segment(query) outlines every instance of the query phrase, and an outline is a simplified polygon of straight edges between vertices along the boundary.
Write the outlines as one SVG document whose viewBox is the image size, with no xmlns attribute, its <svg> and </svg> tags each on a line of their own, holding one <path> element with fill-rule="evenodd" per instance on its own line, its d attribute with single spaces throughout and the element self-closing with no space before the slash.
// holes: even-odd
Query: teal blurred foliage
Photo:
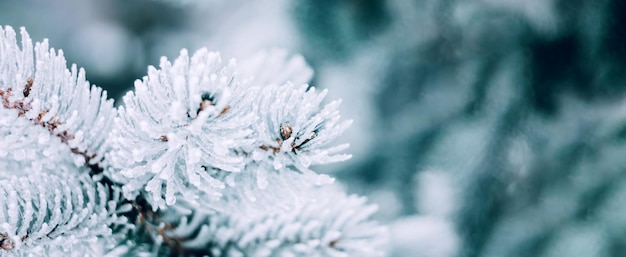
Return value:
<svg viewBox="0 0 626 257">
<path fill-rule="evenodd" d="M 624 220 L 615 216 L 626 211 L 623 192 L 626 165 L 624 139 L 625 47 L 624 4 L 620 1 L 536 1 L 520 2 L 500 0 L 488 1 L 386 1 L 383 7 L 352 9 L 365 12 L 354 17 L 372 16 L 372 23 L 360 23 L 355 19 L 336 17 L 341 11 L 328 11 L 313 21 L 299 20 L 307 25 L 302 31 L 308 43 L 333 39 L 335 43 L 317 44 L 310 51 L 315 54 L 325 44 L 345 60 L 382 48 L 385 58 L 378 59 L 385 67 L 374 84 L 375 92 L 368 97 L 375 110 L 372 136 L 374 143 L 369 155 L 337 175 L 355 185 L 362 192 L 392 191 L 399 202 L 397 217 L 427 216 L 418 203 L 426 201 L 418 192 L 420 173 L 434 170 L 448 174 L 455 190 L 458 204 L 454 213 L 443 215 L 454 226 L 459 242 L 454 256 L 620 256 L 624 250 Z M 326 31 L 358 31 L 369 25 L 374 38 L 365 39 L 319 32 L 321 24 L 335 24 Z M 437 256 L 426 249 L 407 249 L 394 251 L 397 256 Z M 392 17 L 382 27 L 380 16 Z M 352 50 L 342 50 L 341 45 L 349 45 Z M 397 238 L 411 238 L 410 233 Z M 336 23 L 344 18 L 350 22 Z M 404 8 L 416 8 L 412 13 Z"/>
<path fill-rule="evenodd" d="M 140 0 L 124 1 L 120 0 L 104 1 L 78 1 L 66 0 L 54 3 L 45 1 L 0 1 L 0 23 L 4 25 L 10 25 L 16 28 L 27 27 L 35 38 L 49 38 L 59 49 L 63 49 L 69 63 L 76 63 L 88 70 L 88 77 L 91 82 L 108 90 L 109 95 L 117 98 L 132 87 L 134 80 L 144 75 L 146 66 L 158 64 L 158 57 L 153 57 L 151 53 L 157 39 L 169 31 L 175 31 L 189 25 L 187 17 L 188 10 L 162 2 L 148 2 Z M 99 59 L 108 56 L 114 56 L 114 61 L 105 64 L 99 63 Z M 108 37 L 112 37 L 115 45 L 108 44 Z M 88 44 L 96 44 L 95 47 Z"/>
<path fill-rule="evenodd" d="M 308 0 L 293 3 L 293 17 L 296 24 L 306 38 L 303 42 L 304 56 L 311 56 L 311 61 L 324 60 L 340 60 L 348 58 L 353 54 L 354 46 L 372 40 L 386 28 L 392 20 L 392 16 L 383 0 L 354 0 L 340 1 L 324 0 L 320 1 Z"/>
</svg>

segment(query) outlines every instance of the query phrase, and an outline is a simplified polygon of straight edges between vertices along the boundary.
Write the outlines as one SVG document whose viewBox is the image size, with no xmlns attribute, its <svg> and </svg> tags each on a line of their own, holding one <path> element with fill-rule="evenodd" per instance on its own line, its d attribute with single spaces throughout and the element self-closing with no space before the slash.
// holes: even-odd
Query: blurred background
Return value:
<svg viewBox="0 0 626 257">
<path fill-rule="evenodd" d="M 147 65 L 157 65 L 160 55 L 175 58 L 182 47 L 193 51 L 204 46 L 222 52 L 223 58 L 245 58 L 258 50 L 279 47 L 304 55 L 316 72 L 312 85 L 330 89 L 329 99 L 343 98 L 342 115 L 356 122 L 341 140 L 350 143 L 353 160 L 316 169 L 336 176 L 349 192 L 367 195 L 380 209 L 377 218 L 391 227 L 390 256 L 426 257 L 581 256 L 613 257 L 626 254 L 626 23 L 626 1 L 614 0 L 464 0 L 261 0 L 257 1 L 225 0 L 0 0 L 0 25 L 25 26 L 36 41 L 48 37 L 54 47 L 63 49 L 68 61 L 85 67 L 89 81 L 108 90 L 110 97 L 118 99 L 147 71 Z"/>
</svg>

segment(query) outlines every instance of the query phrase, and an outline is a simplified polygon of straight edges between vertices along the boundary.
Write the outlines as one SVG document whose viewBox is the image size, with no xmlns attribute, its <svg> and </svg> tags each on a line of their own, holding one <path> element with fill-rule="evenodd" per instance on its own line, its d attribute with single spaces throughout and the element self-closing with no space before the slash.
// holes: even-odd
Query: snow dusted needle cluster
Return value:
<svg viewBox="0 0 626 257">
<path fill-rule="evenodd" d="M 0 110 L 0 180 L 0 256 L 45 256 L 50 253 L 59 252 L 67 256 L 99 256 L 99 252 L 87 243 L 98 241 L 105 244 L 115 244 L 114 237 L 110 237 L 116 224 L 129 223 L 125 217 L 118 217 L 118 202 L 111 188 L 93 179 L 89 167 L 102 158 L 98 153 L 105 151 L 107 138 L 115 112 L 112 102 L 101 89 L 88 85 L 82 69 L 78 71 L 75 66 L 68 70 L 62 53 L 48 47 L 47 40 L 34 46 L 25 30 L 21 31 L 22 42 L 21 47 L 17 45 L 15 31 L 10 27 L 0 28 L 0 96 L 2 103 Z"/>
<path fill-rule="evenodd" d="M 129 198 L 135 197 L 142 188 L 149 195 L 147 199 L 155 209 L 174 204 L 177 195 L 181 195 L 190 201 L 194 201 L 200 196 L 192 192 L 202 192 L 205 198 L 214 198 L 220 195 L 219 190 L 225 186 L 222 182 L 210 175 L 209 170 L 218 169 L 225 172 L 238 172 L 242 170 L 243 156 L 238 156 L 232 151 L 250 143 L 249 136 L 252 132 L 249 125 L 256 121 L 251 113 L 240 113 L 242 106 L 236 104 L 238 95 L 233 95 L 232 89 L 237 82 L 234 76 L 234 62 L 223 66 L 219 55 L 202 49 L 190 59 L 185 49 L 172 65 L 167 59 L 162 58 L 159 70 L 149 66 L 148 75 L 143 80 L 135 82 L 135 92 L 129 92 L 124 98 L 124 106 L 120 108 L 111 139 L 114 149 L 108 156 L 114 170 L 113 177 L 124 184 L 124 193 Z"/>
<path fill-rule="evenodd" d="M 321 164 L 345 160 L 351 156 L 337 153 L 347 148 L 347 144 L 325 148 L 350 126 L 351 121 L 340 121 L 338 109 L 340 102 L 336 101 L 321 107 L 326 91 L 318 92 L 307 84 L 293 85 L 289 75 L 299 80 L 310 75 L 310 68 L 278 50 L 262 53 L 249 60 L 244 60 L 244 72 L 239 76 L 235 60 L 223 64 L 219 54 L 202 48 L 190 58 L 185 49 L 173 63 L 162 57 L 159 69 L 149 67 L 147 77 L 135 83 L 135 91 L 124 96 L 124 106 L 120 107 L 111 138 L 113 149 L 107 158 L 113 168 L 112 177 L 124 184 L 125 195 L 131 199 L 143 191 L 154 210 L 174 204 L 179 196 L 190 202 L 219 200 L 232 187 L 244 180 L 243 184 L 256 184 L 261 191 L 269 185 L 268 172 L 299 172 L 317 184 L 332 183 L 332 178 L 314 173 L 308 168 L 313 164 Z M 272 60 L 273 64 L 286 70 L 264 69 L 253 69 L 253 63 L 263 65 L 262 60 Z M 283 79 L 268 79 L 276 77 Z"/>
<path fill-rule="evenodd" d="M 193 240 L 183 242 L 185 248 L 207 253 L 213 256 L 304 256 L 316 257 L 329 256 L 337 257 L 360 256 L 382 256 L 380 245 L 386 240 L 378 235 L 385 233 L 385 229 L 366 219 L 376 211 L 378 207 L 365 204 L 366 198 L 354 195 L 348 196 L 332 187 L 327 187 L 309 191 L 317 196 L 317 198 L 309 197 L 306 204 L 288 211 L 273 213 L 250 217 L 235 215 L 213 214 L 209 215 L 188 210 L 181 206 L 165 213 L 164 220 L 169 220 L 176 228 L 164 233 L 170 238 L 184 238 L 196 235 Z"/>
<path fill-rule="evenodd" d="M 314 171 L 314 166 L 347 160 L 351 155 L 343 153 L 349 145 L 334 142 L 350 125 L 352 121 L 341 119 L 339 112 L 340 101 L 324 102 L 327 92 L 308 85 L 313 72 L 300 55 L 291 56 L 284 50 L 263 51 L 238 63 L 234 60 L 223 61 L 218 53 L 203 48 L 190 55 L 185 49 L 172 62 L 163 56 L 158 67 L 148 67 L 148 74 L 135 82 L 134 89 L 125 95 L 120 106 L 116 108 L 103 90 L 86 82 L 84 70 L 73 65 L 68 69 L 62 52 L 50 48 L 46 40 L 33 46 L 29 35 L 22 28 L 20 45 L 13 29 L 9 26 L 0 29 L 0 202 L 0 256 L 129 256 L 133 255 L 240 256 L 382 256 L 385 229 L 369 218 L 378 209 L 361 197 L 347 195 L 332 185 L 334 178 Z"/>
<path fill-rule="evenodd" d="M 48 129 L 50 133 L 59 137 L 75 152 L 80 153 L 84 158 L 76 157 L 76 162 L 88 161 L 92 163 L 98 162 L 104 156 L 96 154 L 106 152 L 106 140 L 116 113 L 112 100 L 108 99 L 105 91 L 97 87 L 91 87 L 89 83 L 85 78 L 85 71 L 73 65 L 68 71 L 65 59 L 61 50 L 57 52 L 49 47 L 47 40 L 36 43 L 34 47 L 30 38 L 24 29 L 21 30 L 22 42 L 21 49 L 16 43 L 16 35 L 12 28 L 7 26 L 6 30 L 0 29 L 0 63 L 0 87 L 3 107 L 16 110 L 18 114 L 31 121 Z"/>
</svg>

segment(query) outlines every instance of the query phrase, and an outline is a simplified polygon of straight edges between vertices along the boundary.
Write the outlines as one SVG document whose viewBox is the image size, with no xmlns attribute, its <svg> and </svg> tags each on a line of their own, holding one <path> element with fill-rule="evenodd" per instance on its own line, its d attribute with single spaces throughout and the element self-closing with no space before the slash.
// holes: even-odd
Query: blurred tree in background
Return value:
<svg viewBox="0 0 626 257">
<path fill-rule="evenodd" d="M 255 1 L 218 1 L 133 0 L 89 1 L 67 0 L 57 2 L 29 1 L 0 1 L 0 24 L 28 27 L 33 38 L 49 37 L 56 46 L 65 50 L 68 61 L 84 65 L 91 81 L 117 96 L 126 90 L 162 55 L 174 56 L 180 48 L 196 49 L 202 46 L 221 51 L 227 58 L 249 55 L 257 50 L 278 47 L 302 53 L 317 71 L 313 84 L 331 88 L 331 98 L 344 98 L 343 114 L 356 120 L 344 139 L 351 143 L 352 160 L 329 168 L 352 192 L 365 194 L 382 207 L 378 216 L 392 226 L 391 256 L 462 257 L 494 256 L 621 256 L 626 249 L 626 83 L 626 3 L 616 0 L 583 1 L 579 0 L 487 0 L 477 1 L 433 0 Z"/>
</svg>

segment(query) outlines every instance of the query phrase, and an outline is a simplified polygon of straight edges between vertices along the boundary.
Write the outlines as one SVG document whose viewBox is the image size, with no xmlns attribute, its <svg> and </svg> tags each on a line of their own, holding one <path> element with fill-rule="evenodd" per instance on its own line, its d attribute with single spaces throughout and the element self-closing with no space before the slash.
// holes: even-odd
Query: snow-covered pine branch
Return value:
<svg viewBox="0 0 626 257">
<path fill-rule="evenodd" d="M 85 79 L 85 70 L 77 68 L 74 64 L 68 71 L 62 50 L 56 51 L 49 47 L 47 40 L 36 43 L 34 48 L 31 40 L 25 29 L 21 29 L 21 47 L 17 44 L 16 33 L 10 26 L 4 28 L 0 28 L 0 94 L 4 108 L 16 110 L 18 114 L 38 125 L 45 127 L 51 134 L 60 138 L 76 153 L 82 156 L 75 157 L 78 163 L 87 161 L 91 164 L 95 164 L 101 160 L 106 150 L 105 142 L 112 127 L 112 121 L 116 114 L 112 100 L 107 100 L 106 92 L 99 87 L 93 86 Z"/>
<path fill-rule="evenodd" d="M 0 29 L 0 140 L 0 203 L 0 256 L 50 256 L 54 254 L 72 256 L 98 256 L 115 242 L 115 237 L 111 237 L 113 229 L 119 225 L 126 228 L 130 225 L 125 217 L 117 215 L 121 211 L 128 210 L 128 206 L 118 208 L 118 198 L 114 197 L 116 190 L 95 181 L 90 175 L 98 172 L 98 165 L 106 150 L 106 140 L 116 113 L 111 100 L 107 100 L 105 91 L 90 84 L 85 79 L 85 72 L 74 65 L 68 71 L 62 51 L 50 49 L 46 40 L 34 46 L 26 30 L 21 30 L 21 46 L 17 43 L 15 30 L 8 26 Z M 100 247 L 96 249 L 90 244 L 97 241 Z"/>
<path fill-rule="evenodd" d="M 334 181 L 332 177 L 312 171 L 311 165 L 347 160 L 351 155 L 340 153 L 349 146 L 333 142 L 350 126 L 351 121 L 341 120 L 338 109 L 340 101 L 323 104 L 326 93 L 308 85 L 312 72 L 301 56 L 290 56 L 282 50 L 267 51 L 244 60 L 239 67 L 234 60 L 223 63 L 218 53 L 200 49 L 190 57 L 185 49 L 172 63 L 163 57 L 158 68 L 149 67 L 147 76 L 135 82 L 135 88 L 124 97 L 123 105 L 116 110 L 104 91 L 85 80 L 85 72 L 74 65 L 68 70 L 62 52 L 50 49 L 46 40 L 33 46 L 28 34 L 22 29 L 22 45 L 17 44 L 16 35 L 11 27 L 0 28 L 0 146 L 0 199 L 5 203 L 0 210 L 0 249 L 14 256 L 49 255 L 91 255 L 158 254 L 160 242 L 165 242 L 173 251 L 219 255 L 235 253 L 268 256 L 378 256 L 381 227 L 368 220 L 376 208 L 365 204 L 365 199 L 328 189 L 325 185 Z M 127 217 L 136 218 L 139 226 L 155 236 L 153 243 L 136 237 L 140 234 L 125 234 L 133 226 Z M 185 244 L 171 245 L 171 237 Z M 117 241 L 125 235 L 132 236 L 126 241 Z M 194 224 L 186 221 L 193 216 Z"/>
<path fill-rule="evenodd" d="M 339 100 L 320 108 L 327 91 L 319 93 L 305 84 L 293 85 L 290 81 L 302 81 L 310 78 L 311 70 L 299 56 L 289 58 L 284 51 L 275 50 L 257 55 L 245 62 L 240 76 L 234 59 L 223 65 L 219 54 L 201 48 L 190 59 L 185 49 L 173 64 L 163 57 L 159 69 L 149 67 L 147 76 L 141 81 L 135 81 L 135 92 L 129 92 L 124 98 L 124 106 L 120 107 L 111 139 L 113 149 L 107 158 L 112 167 L 111 178 L 123 184 L 125 195 L 131 200 L 141 192 L 147 193 L 147 199 L 154 210 L 173 204 L 179 195 L 189 202 L 219 200 L 225 187 L 234 185 L 237 178 L 253 177 L 261 190 L 267 185 L 266 173 L 270 170 L 291 170 L 310 176 L 316 174 L 308 169 L 310 165 L 345 160 L 349 155 L 335 154 L 348 146 L 326 147 L 350 125 L 351 121 L 341 121 L 337 109 Z M 311 179 L 318 184 L 333 181 L 325 175 Z M 271 68 L 265 68 L 266 63 L 272 64 Z"/>
<path fill-rule="evenodd" d="M 257 135 L 257 143 L 260 147 L 253 153 L 252 159 L 257 162 L 265 161 L 272 164 L 273 168 L 277 170 L 289 168 L 306 173 L 310 173 L 309 167 L 313 164 L 325 164 L 350 159 L 350 155 L 338 153 L 348 148 L 348 144 L 334 145 L 334 140 L 340 135 L 351 125 L 352 121 L 341 121 L 338 109 L 341 101 L 337 100 L 323 106 L 322 102 L 327 94 L 327 89 L 317 93 L 315 89 L 306 84 L 298 85 L 287 83 L 283 85 L 271 85 L 260 90 L 261 94 L 258 98 L 255 111 L 262 118 L 255 128 Z"/>
<path fill-rule="evenodd" d="M 34 125 L 32 121 L 18 115 L 18 110 L 0 108 L 0 143 L 3 147 L 0 153 L 0 202 L 4 204 L 0 210 L 0 256 L 48 256 L 50 251 L 63 253 L 69 256 L 100 256 L 97 252 L 106 249 L 94 249 L 90 246 L 94 241 L 103 240 L 102 244 L 112 247 L 116 242 L 115 237 L 110 237 L 115 226 L 129 226 L 126 217 L 117 215 L 121 211 L 128 210 L 128 206 L 118 208 L 119 198 L 114 197 L 116 191 L 90 178 L 88 167 L 84 165 L 76 165 L 75 156 L 83 157 L 75 154 L 69 146 L 63 143 L 61 138 L 51 134 L 49 130 L 43 127 Z"/>
<path fill-rule="evenodd" d="M 147 76 L 135 82 L 135 89 L 124 96 L 124 106 L 120 107 L 111 138 L 113 149 L 107 157 L 112 166 L 111 178 L 123 184 L 125 196 L 132 200 L 141 192 L 145 192 L 147 200 L 155 210 L 175 203 L 176 197 L 181 196 L 188 201 L 193 202 L 199 199 L 217 199 L 224 184 L 210 175 L 210 170 L 215 169 L 225 172 L 237 172 L 242 170 L 244 157 L 231 151 L 251 143 L 249 136 L 252 132 L 249 125 L 257 121 L 252 113 L 241 111 L 246 106 L 241 103 L 241 94 L 233 93 L 233 88 L 239 82 L 234 76 L 235 61 L 223 65 L 219 54 L 202 49 L 189 58 L 186 50 L 181 51 L 181 55 L 172 63 L 165 58 L 161 58 L 160 69 L 149 67 Z"/>
<path fill-rule="evenodd" d="M 318 174 L 309 168 L 314 164 L 322 164 L 346 160 L 350 155 L 339 153 L 347 148 L 347 144 L 334 145 L 336 138 L 350 126 L 351 122 L 342 120 L 338 110 L 340 100 L 323 105 L 326 90 L 320 92 L 306 84 L 312 72 L 300 56 L 290 56 L 280 50 L 263 52 L 241 62 L 239 67 L 233 59 L 224 65 L 218 53 L 201 49 L 189 57 L 185 49 L 173 63 L 162 57 L 160 69 L 149 67 L 147 76 L 135 83 L 135 91 L 126 94 L 111 136 L 112 150 L 106 159 L 112 164 L 108 173 L 113 180 L 123 184 L 125 196 L 131 200 L 139 197 L 147 201 L 147 206 L 138 206 L 142 224 L 154 237 L 155 242 L 169 246 L 169 251 L 229 256 L 236 248 L 242 256 L 288 256 L 292 255 L 377 256 L 377 245 L 373 243 L 381 229 L 367 220 L 376 207 L 364 205 L 365 198 L 349 197 L 338 191 L 318 188 L 335 180 L 327 175 Z M 307 224 L 316 232 L 292 230 L 291 222 Z M 246 229 L 268 229 L 257 234 L 245 234 Z M 185 222 L 190 212 L 196 216 L 192 225 Z M 271 241 L 268 246 L 257 244 L 259 240 Z M 186 231 L 196 236 L 179 234 L 173 231 Z M 334 224 L 339 219 L 345 219 L 346 224 Z M 246 222 L 250 227 L 237 227 Z M 180 212 L 181 205 L 189 212 Z M 240 249 L 232 244 L 242 244 Z M 322 241 L 334 236 L 329 242 Z"/>
<path fill-rule="evenodd" d="M 164 229 L 158 237 L 165 244 L 171 244 L 170 251 L 182 250 L 179 254 L 197 256 L 250 256 L 259 257 L 282 256 L 298 256 L 371 257 L 382 256 L 386 237 L 386 229 L 370 220 L 370 216 L 377 210 L 376 206 L 366 204 L 366 198 L 353 195 L 346 195 L 332 186 L 302 188 L 308 195 L 302 204 L 290 209 L 264 213 L 204 213 L 200 210 L 187 208 L 179 204 L 163 213 L 159 221 Z"/>
</svg>

